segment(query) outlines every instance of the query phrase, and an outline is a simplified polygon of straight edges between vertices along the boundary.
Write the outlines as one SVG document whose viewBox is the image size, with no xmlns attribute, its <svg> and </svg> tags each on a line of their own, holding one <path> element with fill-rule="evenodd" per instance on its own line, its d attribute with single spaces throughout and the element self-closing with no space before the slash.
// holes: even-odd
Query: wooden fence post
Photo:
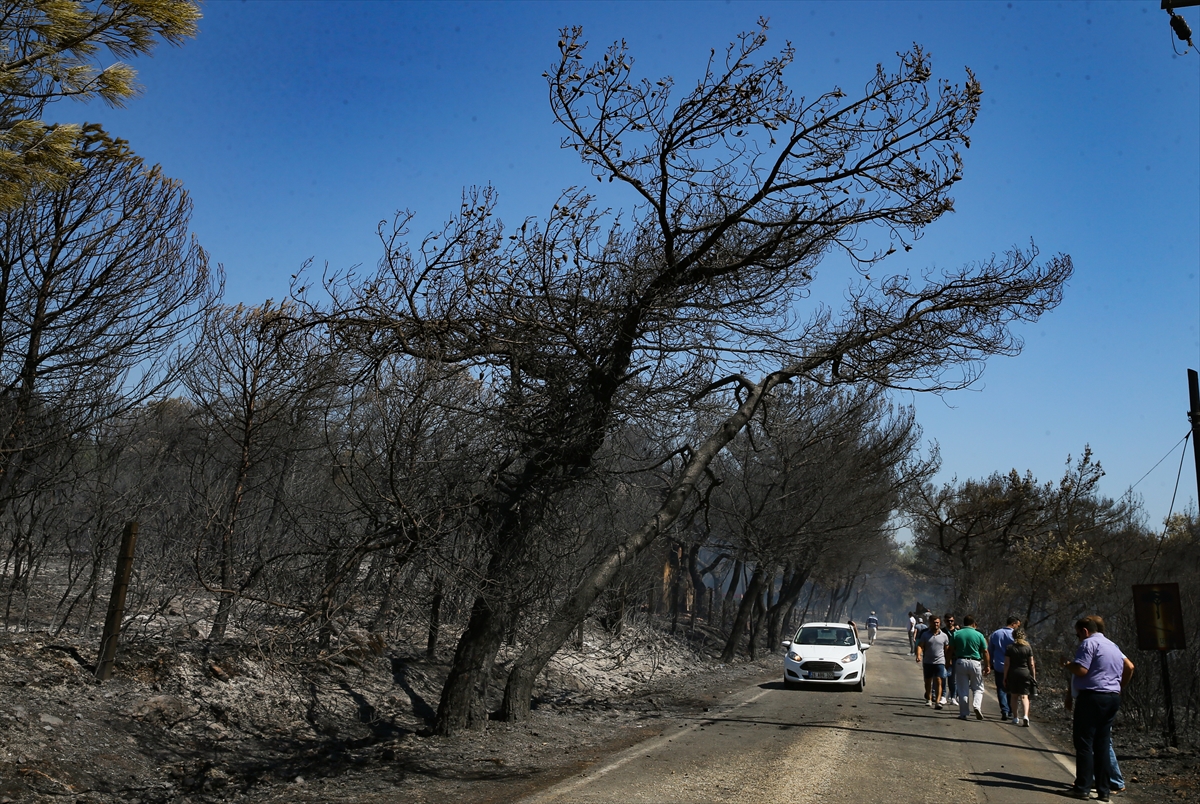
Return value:
<svg viewBox="0 0 1200 804">
<path fill-rule="evenodd" d="M 125 605 L 138 529 L 137 521 L 130 521 L 124 529 L 105 623 L 103 631 L 95 676 L 97 680 L 102 682 L 111 678 Z"/>
</svg>

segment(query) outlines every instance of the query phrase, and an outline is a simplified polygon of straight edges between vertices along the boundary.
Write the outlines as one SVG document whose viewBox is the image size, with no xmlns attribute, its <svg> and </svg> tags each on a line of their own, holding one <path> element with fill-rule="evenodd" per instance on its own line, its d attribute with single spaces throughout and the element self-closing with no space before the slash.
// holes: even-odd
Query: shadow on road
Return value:
<svg viewBox="0 0 1200 804">
<path fill-rule="evenodd" d="M 1048 794 L 1063 793 L 1069 789 L 1069 785 L 1065 785 L 1060 782 L 1001 772 L 991 771 L 972 773 L 961 781 L 972 782 L 979 786 L 1020 790 Z"/>
<path fill-rule="evenodd" d="M 851 684 L 832 684 L 817 682 L 813 683 L 809 686 L 803 686 L 796 688 L 787 687 L 783 682 L 779 681 L 763 682 L 756 686 L 760 689 L 769 690 L 786 690 L 790 692 L 816 692 L 831 693 L 858 692 Z"/>
<path fill-rule="evenodd" d="M 899 696 L 871 695 L 870 703 L 877 706 L 896 707 L 919 709 L 930 709 L 923 699 L 911 696 Z M 948 703 L 944 705 L 945 710 L 952 708 L 957 710 L 957 703 Z"/>
<path fill-rule="evenodd" d="M 694 717 L 680 717 L 679 720 L 691 720 L 720 723 L 740 723 L 755 726 L 763 725 L 804 729 L 823 729 L 845 731 L 858 734 L 876 734 L 920 740 L 960 744 L 965 743 L 993 746 L 1024 751 L 1028 751 L 1049 756 L 1057 755 L 1074 758 L 1072 754 L 1050 749 L 1045 749 L 1026 744 L 1017 744 L 955 736 L 940 736 L 890 730 L 848 727 L 828 723 L 802 722 L 790 722 L 760 718 L 734 718 L 717 716 L 708 718 Z"/>
<path fill-rule="evenodd" d="M 871 698 L 875 701 L 900 705 L 916 705 L 925 706 L 925 702 L 923 698 L 912 695 L 890 695 L 872 694 Z"/>
</svg>

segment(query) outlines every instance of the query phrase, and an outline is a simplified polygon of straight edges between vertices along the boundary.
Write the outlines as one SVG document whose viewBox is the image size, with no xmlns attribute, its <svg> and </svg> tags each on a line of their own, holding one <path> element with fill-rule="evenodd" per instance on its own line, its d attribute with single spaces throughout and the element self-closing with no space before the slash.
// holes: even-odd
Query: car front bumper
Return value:
<svg viewBox="0 0 1200 804">
<path fill-rule="evenodd" d="M 789 657 L 784 657 L 785 677 L 786 681 L 820 684 L 857 684 L 862 676 L 864 664 L 861 660 L 847 663 L 810 659 L 802 659 L 799 663 Z"/>
</svg>

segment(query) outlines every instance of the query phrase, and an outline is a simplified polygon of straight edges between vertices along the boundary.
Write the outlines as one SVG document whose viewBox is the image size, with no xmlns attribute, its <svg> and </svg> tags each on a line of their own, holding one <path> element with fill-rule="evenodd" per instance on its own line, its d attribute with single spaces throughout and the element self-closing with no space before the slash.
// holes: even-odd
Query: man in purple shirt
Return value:
<svg viewBox="0 0 1200 804">
<path fill-rule="evenodd" d="M 1074 708 L 1073 735 L 1077 766 L 1075 782 L 1070 794 L 1075 798 L 1088 799 L 1094 783 L 1099 801 L 1110 801 L 1110 753 L 1112 725 L 1120 705 L 1120 694 L 1126 678 L 1125 662 L 1121 650 L 1103 635 L 1104 624 L 1101 616 L 1091 615 L 1076 622 L 1076 634 L 1080 642 L 1073 661 L 1062 663 L 1073 675 L 1078 695 Z"/>
</svg>

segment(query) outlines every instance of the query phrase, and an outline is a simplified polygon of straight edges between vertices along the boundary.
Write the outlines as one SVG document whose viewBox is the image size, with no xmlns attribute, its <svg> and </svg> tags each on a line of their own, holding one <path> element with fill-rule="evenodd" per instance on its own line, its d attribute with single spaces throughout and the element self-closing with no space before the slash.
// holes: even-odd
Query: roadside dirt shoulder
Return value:
<svg viewBox="0 0 1200 804">
<path fill-rule="evenodd" d="M 1119 714 L 1113 732 L 1113 742 L 1119 765 L 1125 779 L 1130 800 L 1155 804 L 1169 802 L 1200 801 L 1200 746 L 1168 747 L 1162 735 L 1140 731 L 1132 718 Z M 1033 716 L 1043 728 L 1047 737 L 1072 758 L 1068 763 L 1073 767 L 1072 715 L 1062 705 L 1063 688 L 1051 688 L 1033 700 Z"/>
<path fill-rule="evenodd" d="M 674 717 L 699 712 L 734 691 L 778 676 L 778 656 L 732 666 L 712 663 L 703 644 L 659 640 L 652 662 L 639 654 L 645 644 L 595 645 L 550 668 L 538 690 L 539 702 L 526 724 L 489 723 L 488 729 L 451 738 L 429 737 L 428 726 L 446 667 L 410 657 L 348 650 L 310 662 L 273 662 L 248 646 L 214 645 L 198 641 L 168 646 L 141 645 L 122 652 L 114 679 L 102 685 L 92 681 L 86 646 L 36 633 L 0 634 L 0 804 L 71 800 L 79 803 L 336 802 L 433 801 L 501 802 L 541 789 L 661 730 Z"/>
</svg>

